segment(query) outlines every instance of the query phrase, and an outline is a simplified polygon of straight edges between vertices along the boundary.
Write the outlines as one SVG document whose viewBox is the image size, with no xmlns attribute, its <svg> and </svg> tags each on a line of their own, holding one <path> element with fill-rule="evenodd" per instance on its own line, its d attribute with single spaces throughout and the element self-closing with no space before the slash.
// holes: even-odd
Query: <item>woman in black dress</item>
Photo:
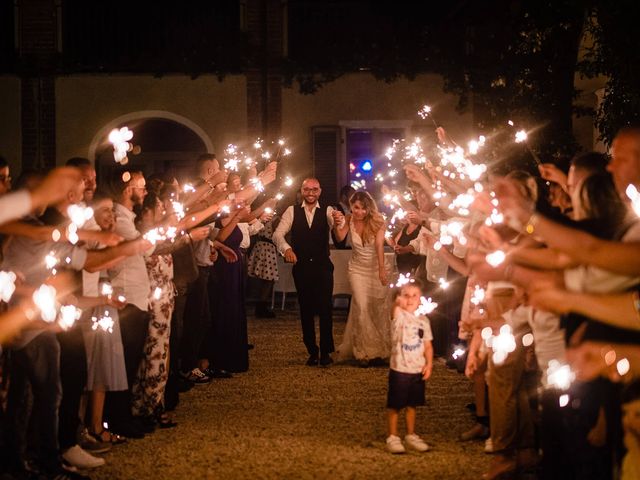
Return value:
<svg viewBox="0 0 640 480">
<path fill-rule="evenodd" d="M 216 226 L 221 229 L 216 239 L 234 251 L 237 256 L 237 261 L 230 261 L 221 254 L 214 263 L 210 283 L 212 304 L 211 308 L 212 324 L 212 343 L 211 358 L 214 369 L 237 373 L 247 371 L 249 367 L 248 350 L 247 321 L 245 307 L 245 290 L 244 259 L 240 249 L 240 245 L 243 235 L 237 225 L 247 214 L 247 209 L 243 208 L 231 214 L 228 218 L 217 221 Z"/>
<path fill-rule="evenodd" d="M 398 272 L 402 274 L 413 274 L 417 268 L 424 259 L 424 256 L 414 254 L 409 250 L 403 247 L 407 247 L 411 241 L 418 237 L 421 229 L 420 217 L 411 211 L 406 217 L 407 223 L 399 233 L 395 236 L 395 243 L 396 261 Z"/>
</svg>

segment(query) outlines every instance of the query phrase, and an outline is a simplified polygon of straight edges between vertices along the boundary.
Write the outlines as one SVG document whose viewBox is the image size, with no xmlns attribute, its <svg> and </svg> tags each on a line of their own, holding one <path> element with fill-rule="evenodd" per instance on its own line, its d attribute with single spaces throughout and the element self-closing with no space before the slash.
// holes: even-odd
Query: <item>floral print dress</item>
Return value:
<svg viewBox="0 0 640 480">
<path fill-rule="evenodd" d="M 171 320 L 175 302 L 175 287 L 173 281 L 173 262 L 171 254 L 149 256 L 145 259 L 150 282 L 150 318 L 147 337 L 144 349 L 144 356 L 140 364 L 136 383 L 133 388 L 133 415 L 150 416 L 162 412 L 164 405 L 164 395 L 168 374 L 169 346 Z"/>
</svg>

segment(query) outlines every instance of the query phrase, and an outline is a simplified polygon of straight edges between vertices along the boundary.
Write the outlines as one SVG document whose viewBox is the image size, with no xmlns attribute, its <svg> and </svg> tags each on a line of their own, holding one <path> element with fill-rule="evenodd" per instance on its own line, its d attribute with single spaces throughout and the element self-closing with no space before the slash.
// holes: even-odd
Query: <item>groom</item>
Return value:
<svg viewBox="0 0 640 480">
<path fill-rule="evenodd" d="M 328 367 L 333 361 L 329 353 L 334 351 L 332 323 L 333 264 L 330 259 L 329 246 L 329 233 L 334 224 L 334 217 L 341 213 L 328 206 L 320 206 L 318 199 L 321 193 L 320 182 L 314 178 L 308 178 L 303 181 L 301 192 L 304 202 L 300 205 L 289 206 L 283 214 L 281 220 L 272 237 L 276 246 L 287 262 L 293 263 L 293 275 L 298 297 L 304 342 L 309 355 L 306 365 L 311 366 L 319 365 Z M 317 347 L 314 318 L 317 313 L 320 319 L 320 348 Z M 291 231 L 291 245 L 283 238 Z"/>
</svg>

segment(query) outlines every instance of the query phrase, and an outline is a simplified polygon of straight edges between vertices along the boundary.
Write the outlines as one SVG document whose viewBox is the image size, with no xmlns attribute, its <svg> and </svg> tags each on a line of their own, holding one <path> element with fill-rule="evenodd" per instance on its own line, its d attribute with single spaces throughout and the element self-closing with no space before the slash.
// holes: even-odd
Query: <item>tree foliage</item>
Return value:
<svg viewBox="0 0 640 480">
<path fill-rule="evenodd" d="M 579 66 L 579 71 L 589 77 L 604 75 L 607 79 L 603 99 L 596 113 L 596 124 L 601 134 L 600 139 L 609 145 L 617 132 L 622 126 L 640 123 L 640 31 L 640 4 L 632 0 L 601 0 L 594 3 L 587 22 L 587 31 L 594 41 L 587 49 L 583 60 Z"/>
</svg>

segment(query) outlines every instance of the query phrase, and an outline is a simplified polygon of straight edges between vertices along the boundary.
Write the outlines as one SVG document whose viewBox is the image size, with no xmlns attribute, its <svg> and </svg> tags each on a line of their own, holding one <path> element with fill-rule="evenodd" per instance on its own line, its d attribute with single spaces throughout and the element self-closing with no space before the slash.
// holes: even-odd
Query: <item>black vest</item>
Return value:
<svg viewBox="0 0 640 480">
<path fill-rule="evenodd" d="M 304 206 L 298 205 L 293 206 L 294 214 L 293 222 L 291 230 L 291 239 L 292 247 L 299 261 L 313 261 L 322 262 L 329 261 L 330 252 L 329 249 L 329 224 L 327 220 L 327 207 L 320 207 L 316 209 L 311 226 L 309 228 L 304 210 Z"/>
</svg>

